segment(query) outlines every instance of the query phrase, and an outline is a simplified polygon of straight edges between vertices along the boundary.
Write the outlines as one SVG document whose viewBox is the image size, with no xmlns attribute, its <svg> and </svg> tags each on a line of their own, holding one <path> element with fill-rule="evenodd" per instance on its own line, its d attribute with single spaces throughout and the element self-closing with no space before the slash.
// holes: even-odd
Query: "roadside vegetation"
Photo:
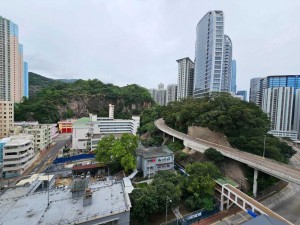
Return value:
<svg viewBox="0 0 300 225">
<path fill-rule="evenodd" d="M 214 183 L 213 179 L 219 178 L 221 174 L 217 167 L 210 163 L 196 163 L 192 164 L 188 164 L 185 171 L 188 172 L 189 176 L 184 176 L 179 174 L 174 171 L 161 171 L 155 175 L 151 184 L 135 190 L 130 195 L 133 207 L 131 213 L 131 219 L 138 222 L 138 224 L 147 224 L 151 218 L 155 218 L 155 215 L 165 213 L 167 203 L 169 208 L 177 206 L 182 202 L 188 210 L 192 211 L 202 209 L 212 210 L 214 205 Z"/>
<path fill-rule="evenodd" d="M 280 162 L 287 163 L 295 152 L 289 145 L 272 135 L 266 134 L 270 129 L 270 122 L 267 116 L 259 107 L 252 103 L 246 102 L 234 97 L 227 93 L 215 93 L 210 96 L 199 99 L 188 99 L 178 102 L 171 102 L 166 106 L 157 106 L 143 111 L 141 119 L 141 124 L 140 133 L 148 132 L 153 145 L 159 145 L 164 141 L 158 138 L 162 136 L 160 131 L 154 126 L 153 121 L 159 118 L 164 118 L 167 125 L 181 132 L 187 133 L 188 127 L 194 125 L 208 128 L 213 131 L 220 132 L 224 134 L 231 145 L 239 150 L 262 156 L 264 149 L 264 138 L 266 135 L 265 150 L 265 157 L 273 159 Z"/>
<path fill-rule="evenodd" d="M 138 137 L 131 134 L 122 134 L 121 138 L 117 138 L 112 135 L 102 138 L 99 142 L 96 150 L 95 151 L 95 155 L 96 153 L 95 159 L 99 162 L 104 164 L 110 166 L 111 172 L 114 173 L 118 172 L 123 169 L 127 172 L 136 168 L 136 160 L 135 151 L 138 146 Z"/>
</svg>

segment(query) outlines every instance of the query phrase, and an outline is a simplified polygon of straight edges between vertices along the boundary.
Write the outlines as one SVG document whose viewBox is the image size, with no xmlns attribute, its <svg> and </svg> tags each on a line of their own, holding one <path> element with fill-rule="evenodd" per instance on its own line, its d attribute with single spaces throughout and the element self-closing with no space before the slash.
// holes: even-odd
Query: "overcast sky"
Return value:
<svg viewBox="0 0 300 225">
<path fill-rule="evenodd" d="M 179 0 L 83 0 L 0 0 L 0 15 L 18 24 L 20 41 L 24 46 L 24 58 L 29 64 L 29 70 L 51 78 L 70 78 L 92 79 L 96 78 L 102 81 L 120 85 L 135 83 L 149 88 L 154 87 L 160 82 L 166 84 L 177 83 L 177 58 L 189 57 L 194 61 L 195 32 L 198 21 L 210 10 L 223 10 L 225 15 L 225 34 L 229 35 L 233 43 L 233 58 L 237 60 L 237 86 L 238 90 L 244 89 L 248 90 L 251 77 L 281 74 L 300 74 L 300 0 L 191 0 L 187 1 Z"/>
</svg>

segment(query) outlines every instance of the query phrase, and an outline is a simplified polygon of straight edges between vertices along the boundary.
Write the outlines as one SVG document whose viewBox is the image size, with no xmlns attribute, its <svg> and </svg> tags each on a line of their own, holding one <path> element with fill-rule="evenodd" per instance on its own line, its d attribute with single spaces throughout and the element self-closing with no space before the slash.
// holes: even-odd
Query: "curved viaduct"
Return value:
<svg viewBox="0 0 300 225">
<path fill-rule="evenodd" d="M 175 130 L 167 126 L 162 118 L 155 121 L 155 126 L 160 130 L 178 139 L 183 140 L 183 144 L 187 147 L 203 153 L 206 149 L 210 147 L 214 148 L 227 157 L 246 164 L 250 167 L 254 168 L 254 176 L 253 193 L 256 197 L 257 187 L 257 181 L 258 171 L 261 171 L 265 173 L 283 180 L 294 183 L 300 185 L 300 170 L 285 164 L 270 159 L 264 158 L 260 156 L 245 152 L 243 152 L 233 148 L 221 145 L 201 139 L 192 137 L 188 135 Z"/>
</svg>

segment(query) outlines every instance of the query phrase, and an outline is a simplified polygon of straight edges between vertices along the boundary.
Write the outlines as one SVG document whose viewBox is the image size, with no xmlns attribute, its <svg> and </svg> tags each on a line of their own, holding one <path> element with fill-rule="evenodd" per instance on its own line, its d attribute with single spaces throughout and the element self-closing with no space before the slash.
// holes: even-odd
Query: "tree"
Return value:
<svg viewBox="0 0 300 225">
<path fill-rule="evenodd" d="M 205 150 L 204 155 L 210 160 L 216 163 L 220 163 L 224 161 L 224 157 L 220 152 L 213 148 L 209 148 Z"/>
<path fill-rule="evenodd" d="M 123 134 L 120 139 L 116 138 L 112 135 L 103 138 L 99 141 L 96 151 L 95 149 L 96 155 L 96 160 L 102 163 L 107 164 L 113 164 L 118 163 L 124 168 L 125 172 L 127 172 L 131 169 L 137 168 L 136 167 L 136 159 L 134 155 L 134 152 L 138 145 L 138 138 L 135 136 L 131 134 Z"/>
<path fill-rule="evenodd" d="M 194 163 L 186 165 L 186 172 L 190 175 L 186 178 L 185 187 L 187 191 L 187 195 L 186 206 L 192 210 L 204 208 L 211 211 L 213 203 L 213 198 L 215 183 L 213 179 L 219 178 L 221 174 L 217 167 L 210 163 Z"/>
<path fill-rule="evenodd" d="M 140 189 L 134 189 L 130 196 L 132 203 L 132 209 L 131 214 L 132 218 L 137 220 L 142 224 L 144 225 L 148 224 L 148 219 L 155 215 L 158 211 L 159 206 L 157 196 L 157 192 L 154 186 L 147 186 L 146 188 Z"/>
</svg>

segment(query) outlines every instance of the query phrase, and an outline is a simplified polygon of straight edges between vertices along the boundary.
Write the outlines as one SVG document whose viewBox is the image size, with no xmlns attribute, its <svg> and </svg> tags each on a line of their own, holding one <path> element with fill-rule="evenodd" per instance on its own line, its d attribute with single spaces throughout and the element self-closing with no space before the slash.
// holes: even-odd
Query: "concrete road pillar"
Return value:
<svg viewBox="0 0 300 225">
<path fill-rule="evenodd" d="M 258 171 L 257 169 L 254 169 L 254 173 L 253 186 L 253 194 L 256 198 L 257 194 L 257 185 Z"/>
<path fill-rule="evenodd" d="M 220 207 L 220 211 L 223 211 L 224 209 L 224 196 L 222 192 L 221 194 L 221 198 Z"/>
<path fill-rule="evenodd" d="M 173 143 L 175 141 L 175 137 L 173 135 Z"/>
</svg>

